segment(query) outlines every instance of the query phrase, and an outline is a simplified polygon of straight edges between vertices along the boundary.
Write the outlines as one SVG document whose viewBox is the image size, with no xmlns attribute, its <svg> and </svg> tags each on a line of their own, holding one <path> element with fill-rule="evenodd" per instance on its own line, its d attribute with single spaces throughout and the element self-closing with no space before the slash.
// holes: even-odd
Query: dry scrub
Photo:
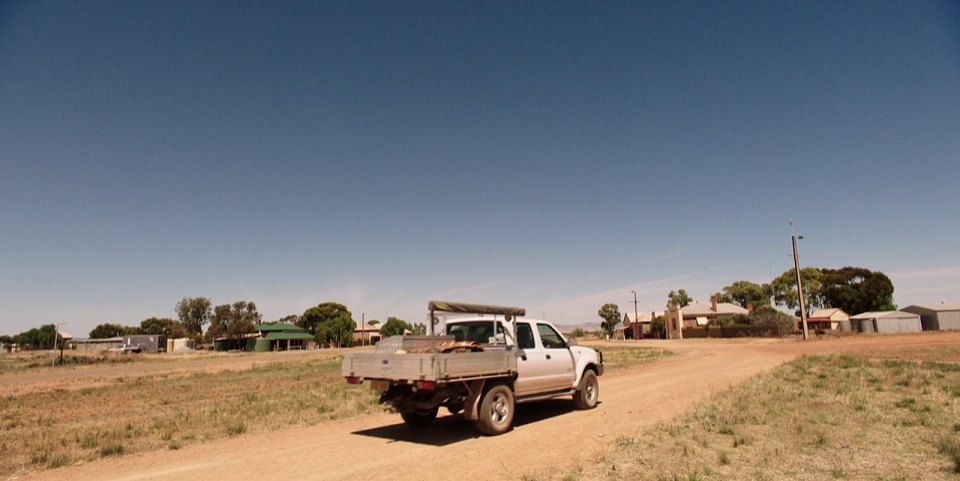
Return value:
<svg viewBox="0 0 960 481">
<path fill-rule="evenodd" d="M 187 444 L 231 436 L 268 431 L 294 425 L 311 425 L 327 420 L 354 416 L 376 410 L 376 395 L 367 388 L 347 385 L 339 375 L 339 357 L 326 357 L 308 361 L 275 363 L 239 372 L 199 373 L 186 376 L 173 374 L 117 379 L 110 386 L 69 391 L 61 389 L 0 398 L 0 478 L 22 471 L 58 467 L 102 458 L 158 449 L 178 449 Z"/>
<path fill-rule="evenodd" d="M 602 343 L 591 344 L 591 347 L 602 351 L 606 372 L 631 368 L 650 363 L 672 355 L 672 352 L 667 351 L 655 348 L 644 347 L 614 346 L 605 345 Z"/>
<path fill-rule="evenodd" d="M 166 362 L 171 359 L 165 356 L 140 354 L 105 352 L 87 352 L 65 351 L 63 355 L 63 361 L 61 365 L 59 352 L 47 351 L 34 351 L 0 355 L 0 374 L 11 374 L 32 371 L 45 371 L 53 369 L 60 370 L 83 366 L 110 364 L 123 364 L 145 362 Z M 55 358 L 57 362 L 57 366 L 52 365 Z"/>
<path fill-rule="evenodd" d="M 525 477 L 529 479 L 596 480 L 849 480 L 960 480 L 960 369 L 956 349 L 948 348 L 938 352 L 925 351 L 923 357 L 932 361 L 897 360 L 895 353 L 885 353 L 886 360 L 840 355 L 805 357 L 715 396 L 678 420 L 614 439 L 596 438 L 595 464 Z"/>
</svg>

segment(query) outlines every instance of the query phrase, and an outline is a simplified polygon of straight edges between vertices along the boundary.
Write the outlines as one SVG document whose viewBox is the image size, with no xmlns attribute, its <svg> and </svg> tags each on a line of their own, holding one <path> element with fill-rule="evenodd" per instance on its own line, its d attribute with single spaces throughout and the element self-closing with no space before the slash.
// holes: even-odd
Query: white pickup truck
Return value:
<svg viewBox="0 0 960 481">
<path fill-rule="evenodd" d="M 375 353 L 354 353 L 345 355 L 340 371 L 350 384 L 368 383 L 381 393 L 380 402 L 399 412 L 408 426 L 417 427 L 429 424 L 435 419 L 441 406 L 455 414 L 462 411 L 465 418 L 474 421 L 478 430 L 485 435 L 495 435 L 510 431 L 513 421 L 515 404 L 570 395 L 578 410 L 596 407 L 599 392 L 598 377 L 604 370 L 602 353 L 567 341 L 553 325 L 543 320 L 524 319 L 525 309 L 519 308 L 432 301 L 429 305 L 431 323 L 429 336 L 398 336 L 381 340 Z M 438 320 L 436 313 L 469 315 Z M 434 335 L 435 327 L 443 334 Z"/>
</svg>

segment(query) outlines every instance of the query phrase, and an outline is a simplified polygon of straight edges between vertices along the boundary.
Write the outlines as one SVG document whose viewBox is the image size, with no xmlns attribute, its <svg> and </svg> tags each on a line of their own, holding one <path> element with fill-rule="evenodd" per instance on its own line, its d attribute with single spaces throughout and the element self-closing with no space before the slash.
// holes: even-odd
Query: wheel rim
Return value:
<svg viewBox="0 0 960 481">
<path fill-rule="evenodd" d="M 509 408 L 506 396 L 498 392 L 493 398 L 491 403 L 490 418 L 495 424 L 503 424 L 509 415 Z"/>
<path fill-rule="evenodd" d="M 596 400 L 597 393 L 596 384 L 595 380 L 589 379 L 587 384 L 585 387 L 586 397 L 588 401 L 592 403 Z"/>
</svg>

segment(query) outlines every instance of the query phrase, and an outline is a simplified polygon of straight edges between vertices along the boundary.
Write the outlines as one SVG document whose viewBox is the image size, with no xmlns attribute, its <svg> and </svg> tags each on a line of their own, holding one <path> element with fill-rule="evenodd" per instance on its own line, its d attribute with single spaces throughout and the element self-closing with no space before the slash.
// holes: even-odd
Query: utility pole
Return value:
<svg viewBox="0 0 960 481">
<path fill-rule="evenodd" d="M 800 309 L 803 337 L 804 340 L 809 339 L 809 335 L 804 295 L 798 257 L 797 244 L 797 239 L 803 239 L 803 236 L 797 236 L 794 226 L 793 220 L 790 220 L 792 235 L 793 258 L 794 260 L 797 279 L 797 286 L 798 298 Z"/>
<path fill-rule="evenodd" d="M 55 324 L 55 334 L 53 347 L 54 349 L 54 355 L 52 363 L 52 367 L 56 366 L 56 362 L 57 358 L 56 355 L 57 344 L 57 340 L 59 336 L 59 324 Z"/>
<path fill-rule="evenodd" d="M 366 312 L 362 313 L 361 332 L 361 346 L 365 346 L 365 334 L 366 328 L 365 317 L 365 313 Z"/>
<path fill-rule="evenodd" d="M 634 301 L 635 311 L 634 323 L 635 323 L 639 322 L 638 318 L 637 295 L 636 291 L 632 290 L 633 297 Z M 643 332 L 643 327 L 641 323 L 640 325 L 640 331 L 639 335 L 642 340 Z"/>
</svg>

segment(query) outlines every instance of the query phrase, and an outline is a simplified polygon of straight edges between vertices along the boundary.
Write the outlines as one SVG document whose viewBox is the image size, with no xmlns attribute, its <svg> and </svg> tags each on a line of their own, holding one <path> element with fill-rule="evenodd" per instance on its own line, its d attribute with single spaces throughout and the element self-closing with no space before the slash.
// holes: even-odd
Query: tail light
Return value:
<svg viewBox="0 0 960 481">
<path fill-rule="evenodd" d="M 433 381 L 417 381 L 415 384 L 418 390 L 429 391 L 433 391 L 437 384 Z"/>
</svg>

